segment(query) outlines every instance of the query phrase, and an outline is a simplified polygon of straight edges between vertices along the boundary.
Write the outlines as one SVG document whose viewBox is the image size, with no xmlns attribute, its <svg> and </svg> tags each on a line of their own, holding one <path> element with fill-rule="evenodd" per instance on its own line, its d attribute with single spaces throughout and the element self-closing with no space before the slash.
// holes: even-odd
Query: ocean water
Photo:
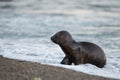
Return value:
<svg viewBox="0 0 120 80">
<path fill-rule="evenodd" d="M 10 2 L 0 2 L 0 55 L 9 58 L 22 60 L 35 62 L 57 66 L 66 68 L 82 72 L 89 74 L 102 76 L 112 78 L 120 79 L 120 0 L 56 0 L 14 0 Z M 59 46 L 51 42 L 50 37 L 56 33 L 57 32 L 62 30 L 65 30 L 70 32 L 73 37 L 76 41 L 86 41 L 95 43 L 99 45 L 104 51 L 106 55 L 107 59 L 107 63 L 104 68 L 97 68 L 97 67 L 90 64 L 72 65 L 71 66 L 67 65 L 61 65 L 60 63 L 61 61 L 64 57 L 65 56 Z"/>
</svg>

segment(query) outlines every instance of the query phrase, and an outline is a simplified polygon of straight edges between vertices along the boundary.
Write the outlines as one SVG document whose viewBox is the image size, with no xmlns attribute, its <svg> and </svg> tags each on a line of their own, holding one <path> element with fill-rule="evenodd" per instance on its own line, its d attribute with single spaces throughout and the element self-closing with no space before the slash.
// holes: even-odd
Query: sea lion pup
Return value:
<svg viewBox="0 0 120 80">
<path fill-rule="evenodd" d="M 65 56 L 61 63 L 62 64 L 71 65 L 73 63 L 76 65 L 88 63 L 95 65 L 98 67 L 103 68 L 106 63 L 106 58 L 103 50 L 97 45 L 93 43 L 87 42 L 77 42 L 74 40 L 73 39 L 69 32 L 65 31 L 61 31 L 57 33 L 51 37 L 51 40 L 55 43 L 59 45 L 64 52 L 65 54 Z"/>
</svg>

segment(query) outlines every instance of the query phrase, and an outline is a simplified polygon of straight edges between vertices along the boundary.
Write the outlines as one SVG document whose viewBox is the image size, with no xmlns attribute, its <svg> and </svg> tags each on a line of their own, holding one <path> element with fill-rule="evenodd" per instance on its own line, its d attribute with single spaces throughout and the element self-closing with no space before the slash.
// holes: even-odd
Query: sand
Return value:
<svg viewBox="0 0 120 80">
<path fill-rule="evenodd" d="M 45 65 L 38 63 L 32 62 L 22 61 L 11 59 L 5 58 L 1 56 L 0 57 L 0 80 L 116 80 L 114 79 L 113 79 L 102 77 L 91 75 L 85 74 L 81 72 L 78 72 L 71 70 L 59 67 L 49 66 L 51 65 Z"/>
</svg>

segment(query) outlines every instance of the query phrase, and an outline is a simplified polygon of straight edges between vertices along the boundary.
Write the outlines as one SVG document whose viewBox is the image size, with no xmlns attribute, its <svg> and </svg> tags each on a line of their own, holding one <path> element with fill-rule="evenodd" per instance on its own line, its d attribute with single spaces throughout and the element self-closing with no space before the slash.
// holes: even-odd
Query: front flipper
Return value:
<svg viewBox="0 0 120 80">
<path fill-rule="evenodd" d="M 62 59 L 61 64 L 71 65 L 72 63 L 72 61 L 67 58 L 69 57 L 65 56 L 63 60 Z"/>
</svg>

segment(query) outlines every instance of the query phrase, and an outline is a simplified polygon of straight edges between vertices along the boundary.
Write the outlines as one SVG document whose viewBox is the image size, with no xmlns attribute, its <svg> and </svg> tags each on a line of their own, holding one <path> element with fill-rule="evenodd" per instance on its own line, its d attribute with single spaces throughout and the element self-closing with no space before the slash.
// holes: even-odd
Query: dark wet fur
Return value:
<svg viewBox="0 0 120 80">
<path fill-rule="evenodd" d="M 59 45 L 64 52 L 66 56 L 64 58 L 61 62 L 61 64 L 71 65 L 73 63 L 76 65 L 89 63 L 97 66 L 98 67 L 103 68 L 106 63 L 106 58 L 103 50 L 97 45 L 93 43 L 87 42 L 77 42 L 74 40 L 73 39 L 71 35 L 66 31 L 61 31 L 55 34 L 55 35 L 51 37 L 51 40 L 55 43 Z"/>
</svg>

